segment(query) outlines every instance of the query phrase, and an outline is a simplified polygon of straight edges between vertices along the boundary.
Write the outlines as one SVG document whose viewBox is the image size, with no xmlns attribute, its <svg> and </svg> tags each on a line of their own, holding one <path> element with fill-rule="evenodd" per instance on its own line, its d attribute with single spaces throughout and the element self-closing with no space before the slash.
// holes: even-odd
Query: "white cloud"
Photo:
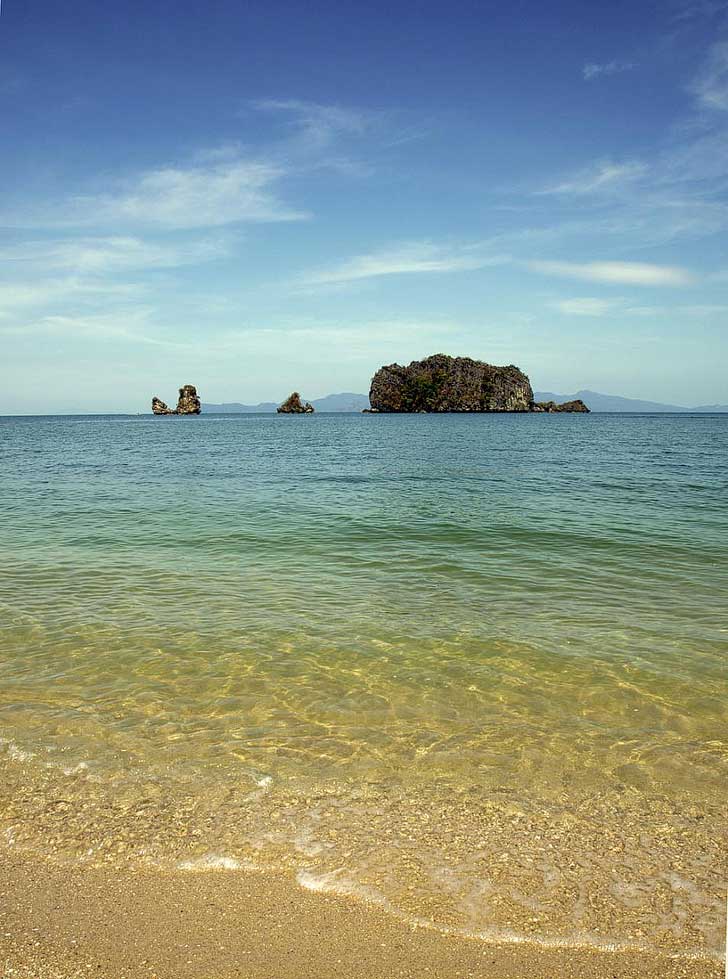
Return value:
<svg viewBox="0 0 728 979">
<path fill-rule="evenodd" d="M 728 41 L 723 41 L 713 45 L 709 52 L 707 60 L 690 87 L 702 106 L 709 109 L 728 110 Z"/>
<path fill-rule="evenodd" d="M 588 63 L 584 64 L 582 71 L 584 79 L 588 81 L 601 76 L 608 76 L 633 70 L 637 67 L 636 63 L 614 60 L 604 63 Z"/>
<path fill-rule="evenodd" d="M 649 169 L 646 164 L 639 162 L 631 162 L 619 164 L 608 162 L 599 162 L 593 166 L 578 172 L 567 180 L 538 192 L 540 194 L 586 194 L 596 191 L 620 187 L 627 182 L 635 180 L 645 175 Z"/>
<path fill-rule="evenodd" d="M 728 205 L 724 199 L 728 181 L 728 130 L 695 126 L 688 130 L 674 130 L 672 144 L 647 162 L 634 161 L 617 163 L 598 162 L 532 193 L 536 201 L 548 196 L 558 196 L 564 218 L 549 229 L 535 229 L 534 240 L 540 235 L 545 241 L 550 233 L 553 240 L 602 236 L 619 237 L 621 246 L 640 247 L 715 234 L 728 230 Z M 584 213 L 583 202 L 589 203 L 589 213 Z"/>
<path fill-rule="evenodd" d="M 137 297 L 143 290 L 138 284 L 114 283 L 99 279 L 87 280 L 76 277 L 69 277 L 22 283 L 0 283 L 0 313 L 5 314 L 13 310 L 75 302 L 97 301 L 101 297 L 106 303 L 115 300 L 125 300 Z"/>
<path fill-rule="evenodd" d="M 525 264 L 531 269 L 543 274 L 596 282 L 651 286 L 679 286 L 689 284 L 694 280 L 687 270 L 677 267 L 656 265 L 644 263 L 633 263 L 608 261 L 581 263 L 551 261 L 530 261 Z"/>
<path fill-rule="evenodd" d="M 316 320 L 308 322 L 297 316 L 294 321 L 272 327 L 252 327 L 242 331 L 232 331 L 215 335 L 215 349 L 250 351 L 285 349 L 285 356 L 290 357 L 294 352 L 297 356 L 310 357 L 313 351 L 334 351 L 345 360 L 362 357 L 382 357 L 397 356 L 408 350 L 413 344 L 423 349 L 433 345 L 449 343 L 461 328 L 447 319 L 439 320 L 396 318 L 380 320 L 358 320 L 342 325 L 333 325 Z"/>
<path fill-rule="evenodd" d="M 180 229 L 225 225 L 240 222 L 272 222 L 301 219 L 304 215 L 289 209 L 276 199 L 270 189 L 271 185 L 283 176 L 283 170 L 272 165 L 241 160 L 208 167 L 174 168 L 159 169 L 142 174 L 126 192 L 116 196 L 80 197 L 77 201 L 81 209 L 87 208 L 100 219 Z"/>
<path fill-rule="evenodd" d="M 190 345 L 177 339 L 167 339 L 153 322 L 155 312 L 147 307 L 126 308 L 121 312 L 111 312 L 67 315 L 63 314 L 42 315 L 8 327 L 0 327 L 0 335 L 27 337 L 40 336 L 63 340 L 120 340 L 157 346 L 166 346 L 186 348 Z"/>
<path fill-rule="evenodd" d="M 140 227 L 172 230 L 214 227 L 244 222 L 273 222 L 299 220 L 309 216 L 287 206 L 276 197 L 273 187 L 287 172 L 284 167 L 264 162 L 235 159 L 183 167 L 165 167 L 144 172 L 123 182 L 113 191 L 72 197 L 57 205 L 50 205 L 44 214 L 16 217 L 4 214 L 2 222 L 11 227 L 87 227 L 91 226 Z"/>
<path fill-rule="evenodd" d="M 46 271 L 50 269 L 71 271 L 82 274 L 99 274 L 132 269 L 169 268 L 212 260 L 228 254 L 229 246 L 224 239 L 212 239 L 190 242 L 154 242 L 131 236 L 116 236 L 112 237 L 89 237 L 58 240 L 28 241 L 0 249 L 0 261 L 18 264 L 24 266 L 38 266 Z"/>
<path fill-rule="evenodd" d="M 574 298 L 556 301 L 550 304 L 552 307 L 565 314 L 570 315 L 593 317 L 599 317 L 604 315 L 610 311 L 616 305 L 615 301 L 606 300 L 592 297 L 583 297 L 581 298 Z"/>
<path fill-rule="evenodd" d="M 728 2 L 725 0 L 695 0 L 695 2 L 681 3 L 677 3 L 678 8 L 672 19 L 677 22 L 696 19 L 709 18 L 728 9 Z"/>
<path fill-rule="evenodd" d="M 313 169 L 326 169 L 356 177 L 368 176 L 372 173 L 371 163 L 348 155 L 353 148 L 358 153 L 363 143 L 365 150 L 390 146 L 421 137 L 422 132 L 401 124 L 393 127 L 393 113 L 319 103 L 296 99 L 278 99 L 270 98 L 253 102 L 251 107 L 281 121 L 284 140 L 270 146 L 271 158 L 284 160 L 288 166 L 294 160 L 297 170 L 304 172 Z"/>
<path fill-rule="evenodd" d="M 557 195 L 564 209 L 570 205 L 575 209 L 553 227 L 553 238 L 619 236 L 621 243 L 632 242 L 639 246 L 700 237 L 728 230 L 728 207 L 724 194 L 728 186 L 728 117 L 714 113 L 673 128 L 666 146 L 646 161 L 597 161 L 532 193 L 532 198 L 539 202 L 545 195 Z M 591 213 L 584 215 L 583 202 L 588 202 Z"/>
<path fill-rule="evenodd" d="M 356 256 L 340 264 L 301 274 L 296 281 L 303 286 L 329 285 L 390 275 L 474 270 L 505 263 L 510 259 L 506 256 L 485 255 L 481 250 L 482 246 L 442 246 L 429 241 L 416 241 L 402 244 L 396 247 Z"/>
<path fill-rule="evenodd" d="M 264 112 L 281 114 L 287 118 L 289 128 L 293 130 L 296 148 L 308 153 L 328 149 L 334 143 L 345 138 L 360 138 L 383 122 L 383 114 L 363 110 L 296 99 L 263 99 L 253 103 L 254 108 Z M 342 161 L 335 161 L 338 165 Z"/>
<path fill-rule="evenodd" d="M 252 154 L 239 139 L 230 139 L 214 146 L 200 148 L 186 161 L 157 166 L 141 172 L 88 180 L 83 192 L 31 205 L 24 203 L 0 213 L 0 224 L 10 228 L 63 228 L 112 230 L 119 234 L 221 227 L 241 223 L 285 222 L 309 219 L 311 214 L 289 204 L 281 198 L 278 185 L 290 175 L 300 176 L 314 169 L 328 168 L 358 174 L 369 173 L 369 167 L 339 154 L 346 137 L 358 139 L 371 130 L 380 130 L 386 135 L 390 117 L 385 113 L 290 99 L 266 99 L 253 104 L 257 110 L 280 115 L 289 133 L 284 140 L 273 139 Z M 412 134 L 397 132 L 399 139 L 414 138 Z M 260 129 L 260 119 L 255 120 L 255 129 Z"/>
<path fill-rule="evenodd" d="M 718 304 L 698 304 L 677 306 L 673 304 L 669 306 L 632 306 L 624 309 L 625 314 L 643 317 L 650 317 L 661 316 L 674 318 L 684 316 L 692 318 L 701 318 L 719 316 L 728 314 L 728 305 Z"/>
</svg>

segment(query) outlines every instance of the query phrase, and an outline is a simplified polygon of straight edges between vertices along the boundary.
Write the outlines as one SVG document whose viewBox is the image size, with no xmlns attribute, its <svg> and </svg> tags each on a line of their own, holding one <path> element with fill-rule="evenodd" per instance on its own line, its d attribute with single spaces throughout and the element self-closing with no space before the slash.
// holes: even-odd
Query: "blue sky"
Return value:
<svg viewBox="0 0 728 979">
<path fill-rule="evenodd" d="M 698 0 L 652 3 L 325 3 L 135 0 L 120 4 L 5 0 L 0 15 L 0 371 L 3 412 L 145 411 L 153 394 L 172 401 L 180 383 L 195 383 L 207 401 L 281 399 L 296 387 L 310 398 L 341 390 L 365 391 L 376 367 L 441 351 L 521 366 L 536 388 L 568 393 L 580 388 L 687 404 L 728 402 L 728 2 Z"/>
</svg>

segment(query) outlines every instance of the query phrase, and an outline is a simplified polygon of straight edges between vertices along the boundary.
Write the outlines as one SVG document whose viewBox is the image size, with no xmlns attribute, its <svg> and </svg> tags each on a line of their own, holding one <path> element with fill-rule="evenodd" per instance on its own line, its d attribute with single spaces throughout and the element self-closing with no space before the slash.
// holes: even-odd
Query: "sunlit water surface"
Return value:
<svg viewBox="0 0 728 979">
<path fill-rule="evenodd" d="M 3 845 L 40 851 L 54 859 L 156 864 L 189 870 L 290 868 L 304 886 L 361 895 L 411 919 L 487 936 L 660 947 L 677 954 L 719 954 L 726 870 L 728 625 L 728 416 L 210 416 L 195 418 L 111 417 L 0 419 L 0 839 Z"/>
</svg>

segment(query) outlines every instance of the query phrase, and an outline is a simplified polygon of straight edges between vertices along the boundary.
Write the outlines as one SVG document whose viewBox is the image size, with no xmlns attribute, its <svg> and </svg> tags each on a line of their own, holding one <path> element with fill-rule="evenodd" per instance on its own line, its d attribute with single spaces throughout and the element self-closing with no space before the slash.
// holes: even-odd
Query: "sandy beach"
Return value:
<svg viewBox="0 0 728 979">
<path fill-rule="evenodd" d="M 3 855 L 0 865 L 0 966 L 6 979 L 75 979 L 88 975 L 113 979 L 231 979 L 235 977 L 294 979 L 329 976 L 344 979 L 389 979 L 393 977 L 473 977 L 514 979 L 719 979 L 723 968 L 716 962 L 668 958 L 634 951 L 607 952 L 576 948 L 541 948 L 535 945 L 496 945 L 407 924 L 388 913 L 359 901 L 306 892 L 289 877 L 240 872 L 166 873 L 149 870 L 119 871 L 55 865 L 41 860 Z"/>
</svg>

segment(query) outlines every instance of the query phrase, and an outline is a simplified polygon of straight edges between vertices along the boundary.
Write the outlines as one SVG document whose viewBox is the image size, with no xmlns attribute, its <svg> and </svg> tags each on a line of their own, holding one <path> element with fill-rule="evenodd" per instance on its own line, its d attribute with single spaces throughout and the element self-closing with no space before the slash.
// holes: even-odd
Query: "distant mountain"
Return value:
<svg viewBox="0 0 728 979">
<path fill-rule="evenodd" d="M 369 408 L 369 396 L 350 392 L 335 394 L 311 401 L 316 411 L 329 412 L 360 412 L 365 408 Z"/>
<path fill-rule="evenodd" d="M 566 395 L 540 391 L 534 392 L 534 400 L 563 402 L 580 399 L 594 412 L 728 412 L 728 405 L 707 405 L 692 408 L 604 394 L 588 390 L 582 390 L 572 394 Z M 343 392 L 318 399 L 310 400 L 317 412 L 359 412 L 370 405 L 368 395 L 347 392 Z M 239 403 L 203 404 L 203 411 L 210 413 L 236 414 L 243 413 L 266 413 L 275 412 L 280 402 L 264 402 L 256 405 L 247 405 Z"/>
<path fill-rule="evenodd" d="M 582 390 L 572 395 L 564 395 L 547 392 L 534 392 L 534 400 L 539 401 L 553 400 L 559 402 L 580 399 L 593 411 L 600 412 L 717 412 L 728 411 L 728 406 L 724 405 L 704 406 L 692 408 L 683 406 L 667 404 L 604 394 L 587 390 Z"/>
<path fill-rule="evenodd" d="M 369 407 L 369 399 L 368 395 L 346 392 L 329 395 L 319 399 L 312 399 L 311 403 L 317 412 L 361 412 L 364 408 Z M 265 402 L 254 405 L 247 405 L 239 403 L 203 404 L 203 411 L 210 413 L 237 414 L 242 413 L 274 413 L 281 402 Z"/>
<path fill-rule="evenodd" d="M 240 403 L 231 403 L 213 404 L 203 403 L 202 408 L 203 412 L 208 413 L 236 414 L 245 413 L 266 413 L 275 412 L 278 404 L 271 402 L 267 402 L 254 405 L 247 405 Z"/>
</svg>

